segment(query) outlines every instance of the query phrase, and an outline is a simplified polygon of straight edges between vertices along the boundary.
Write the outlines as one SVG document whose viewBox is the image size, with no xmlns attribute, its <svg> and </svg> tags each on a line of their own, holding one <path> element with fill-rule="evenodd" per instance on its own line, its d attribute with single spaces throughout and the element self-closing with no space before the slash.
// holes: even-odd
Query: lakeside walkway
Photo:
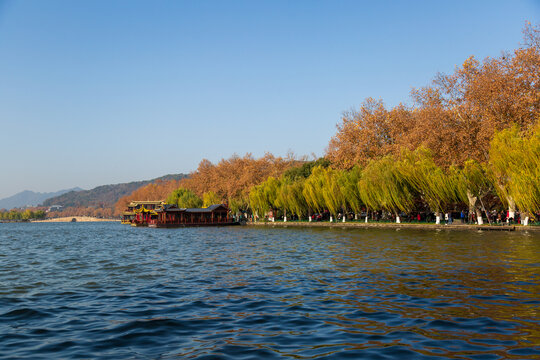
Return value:
<svg viewBox="0 0 540 360">
<path fill-rule="evenodd" d="M 402 228 L 428 230 L 482 230 L 505 231 L 536 231 L 540 232 L 540 226 L 505 225 L 491 225 L 487 224 L 483 225 L 457 224 L 445 225 L 446 224 L 422 223 L 381 223 L 373 222 L 369 223 L 361 222 L 319 222 L 293 221 L 285 222 L 279 221 L 281 222 L 247 222 L 248 226 L 288 227 L 315 227 L 338 228 L 391 228 L 395 229 Z"/>
</svg>

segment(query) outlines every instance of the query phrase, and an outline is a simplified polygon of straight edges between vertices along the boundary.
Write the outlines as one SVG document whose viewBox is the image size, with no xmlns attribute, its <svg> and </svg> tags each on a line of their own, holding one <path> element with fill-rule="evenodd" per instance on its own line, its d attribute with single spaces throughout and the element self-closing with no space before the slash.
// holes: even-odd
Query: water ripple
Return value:
<svg viewBox="0 0 540 360">
<path fill-rule="evenodd" d="M 0 359 L 99 358 L 267 359 L 280 358 L 309 359 L 519 359 L 540 357 L 540 323 L 538 295 L 540 291 L 540 237 L 534 234 L 471 232 L 369 230 L 220 228 L 178 229 L 136 229 L 115 224 L 76 224 L 0 224 Z"/>
</svg>

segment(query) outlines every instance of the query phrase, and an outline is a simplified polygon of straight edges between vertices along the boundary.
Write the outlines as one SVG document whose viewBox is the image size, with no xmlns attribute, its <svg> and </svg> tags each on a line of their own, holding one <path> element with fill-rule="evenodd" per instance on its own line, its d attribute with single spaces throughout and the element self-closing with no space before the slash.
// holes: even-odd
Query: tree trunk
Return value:
<svg viewBox="0 0 540 360">
<path fill-rule="evenodd" d="M 509 221 L 508 219 L 511 218 L 515 220 L 515 210 L 516 212 L 515 202 L 511 196 L 509 196 L 508 199 L 508 207 L 509 205 L 508 211 L 508 215 L 507 221 Z"/>
<path fill-rule="evenodd" d="M 287 222 L 287 214 L 285 209 L 284 212 L 284 222 Z"/>
<path fill-rule="evenodd" d="M 441 213 L 439 212 L 437 212 L 435 213 L 436 217 L 436 224 L 439 225 L 440 223 L 441 215 L 440 217 Z"/>
<path fill-rule="evenodd" d="M 476 215 L 477 217 L 477 221 L 478 225 L 483 225 L 483 221 L 482 214 L 481 210 L 477 208 L 475 208 Z"/>
<path fill-rule="evenodd" d="M 333 218 L 331 214 L 330 217 L 330 222 L 333 222 Z"/>
<path fill-rule="evenodd" d="M 470 214 L 474 212 L 476 214 L 477 220 L 477 224 L 479 225 L 483 225 L 483 221 L 481 209 L 477 206 L 478 198 L 475 196 L 469 191 L 467 191 L 467 197 L 469 201 L 469 212 Z"/>
<path fill-rule="evenodd" d="M 396 215 L 396 223 L 401 223 L 400 218 L 400 217 L 397 213 Z"/>
</svg>

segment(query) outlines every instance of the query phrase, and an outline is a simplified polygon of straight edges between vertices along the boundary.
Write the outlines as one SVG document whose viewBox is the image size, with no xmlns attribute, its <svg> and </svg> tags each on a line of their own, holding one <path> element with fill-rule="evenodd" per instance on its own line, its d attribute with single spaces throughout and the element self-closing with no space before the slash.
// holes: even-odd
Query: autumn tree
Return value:
<svg viewBox="0 0 540 360">
<path fill-rule="evenodd" d="M 263 157 L 256 159 L 251 154 L 247 154 L 243 157 L 235 155 L 227 159 L 223 159 L 215 165 L 207 160 L 202 160 L 198 168 L 195 172 L 191 173 L 189 178 L 182 180 L 182 186 L 190 189 L 200 196 L 209 191 L 213 191 L 222 199 L 227 200 L 229 206 L 233 212 L 248 209 L 250 201 L 249 197 L 249 193 L 252 187 L 263 182 L 269 177 L 279 178 L 286 170 L 298 164 L 298 160 L 288 157 L 287 158 L 277 157 L 267 152 Z"/>
<path fill-rule="evenodd" d="M 330 141 L 326 153 L 327 158 L 336 166 L 347 170 L 357 164 L 364 164 L 370 159 L 379 157 L 390 153 L 390 147 L 394 141 L 392 127 L 388 111 L 381 100 L 378 101 L 372 98 L 367 98 L 358 111 L 351 111 L 344 114 L 341 121 L 337 126 L 337 133 Z"/>
<path fill-rule="evenodd" d="M 485 163 L 488 159 L 490 142 L 495 132 L 516 124 L 520 130 L 528 130 L 535 124 L 540 108 L 540 68 L 539 29 L 530 25 L 526 28 L 524 46 L 510 53 L 480 61 L 473 57 L 469 58 L 451 74 L 438 74 L 430 85 L 412 91 L 413 107 L 401 105 L 388 110 L 381 101 L 368 98 L 359 109 L 345 114 L 337 127 L 337 132 L 329 143 L 326 155 L 335 167 L 349 169 L 356 164 L 364 165 L 371 159 L 377 159 L 389 154 L 398 155 L 403 148 L 411 150 L 423 146 L 431 150 L 435 162 L 445 167 L 462 165 L 470 159 Z"/>
</svg>

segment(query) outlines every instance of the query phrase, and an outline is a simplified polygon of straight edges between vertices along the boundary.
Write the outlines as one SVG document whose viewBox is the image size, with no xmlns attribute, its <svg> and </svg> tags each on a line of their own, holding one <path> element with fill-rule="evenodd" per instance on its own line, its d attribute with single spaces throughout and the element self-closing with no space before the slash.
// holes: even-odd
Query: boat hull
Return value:
<svg viewBox="0 0 540 360">
<path fill-rule="evenodd" d="M 241 224 L 238 222 L 229 222 L 227 223 L 179 223 L 159 224 L 161 223 L 155 224 L 149 224 L 148 227 L 157 228 L 173 228 L 194 227 L 205 227 L 226 226 L 237 226 Z"/>
</svg>

